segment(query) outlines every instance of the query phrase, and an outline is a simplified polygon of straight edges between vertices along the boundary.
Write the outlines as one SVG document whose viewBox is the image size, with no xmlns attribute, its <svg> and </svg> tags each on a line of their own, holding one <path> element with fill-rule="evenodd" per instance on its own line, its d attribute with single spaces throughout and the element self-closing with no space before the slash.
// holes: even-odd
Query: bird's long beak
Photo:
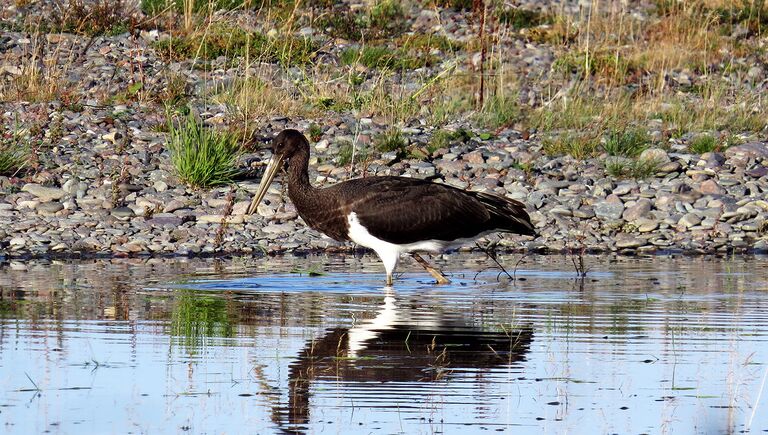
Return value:
<svg viewBox="0 0 768 435">
<path fill-rule="evenodd" d="M 265 195 L 271 183 L 275 177 L 281 165 L 281 158 L 278 156 L 273 156 L 268 163 L 256 194 L 253 199 L 247 211 L 247 214 L 252 214 L 256 212 L 258 206 Z"/>
</svg>

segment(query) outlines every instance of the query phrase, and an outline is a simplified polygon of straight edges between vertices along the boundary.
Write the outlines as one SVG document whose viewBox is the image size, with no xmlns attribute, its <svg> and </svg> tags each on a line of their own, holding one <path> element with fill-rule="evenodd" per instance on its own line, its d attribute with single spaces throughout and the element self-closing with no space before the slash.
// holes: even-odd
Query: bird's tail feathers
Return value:
<svg viewBox="0 0 768 435">
<path fill-rule="evenodd" d="M 525 208 L 524 204 L 518 201 L 502 197 L 496 195 L 479 192 L 475 192 L 478 198 L 487 208 L 492 217 L 499 221 L 503 225 L 503 229 L 519 234 L 523 235 L 538 236 L 535 228 Z"/>
</svg>

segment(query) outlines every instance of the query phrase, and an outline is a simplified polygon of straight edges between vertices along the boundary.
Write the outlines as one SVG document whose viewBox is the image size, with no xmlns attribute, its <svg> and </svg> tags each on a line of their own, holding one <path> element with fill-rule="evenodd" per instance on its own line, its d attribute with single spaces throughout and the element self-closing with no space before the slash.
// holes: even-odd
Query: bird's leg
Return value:
<svg viewBox="0 0 768 435">
<path fill-rule="evenodd" d="M 386 278 L 386 285 L 387 287 L 391 287 L 393 282 L 392 275 L 391 273 L 387 273 Z"/>
<path fill-rule="evenodd" d="M 433 267 L 424 259 L 420 255 L 416 253 L 411 253 L 411 255 L 414 259 L 417 262 L 429 273 L 435 278 L 438 284 L 449 284 L 451 281 L 444 276 L 439 270 Z"/>
</svg>

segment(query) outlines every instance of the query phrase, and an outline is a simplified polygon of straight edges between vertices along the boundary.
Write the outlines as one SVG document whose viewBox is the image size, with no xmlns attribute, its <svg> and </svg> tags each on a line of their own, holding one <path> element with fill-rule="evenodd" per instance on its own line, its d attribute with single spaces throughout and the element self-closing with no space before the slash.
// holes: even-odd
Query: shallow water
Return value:
<svg viewBox="0 0 768 435">
<path fill-rule="evenodd" d="M 0 433 L 45 433 L 426 433 L 723 433 L 768 431 L 768 258 L 672 258 L 588 257 L 589 274 L 584 281 L 576 280 L 570 257 L 528 257 L 518 265 L 515 282 L 500 274 L 484 256 L 456 254 L 439 259 L 440 265 L 452 274 L 453 284 L 436 287 L 428 275 L 408 264 L 392 290 L 383 288 L 383 269 L 374 257 L 333 256 L 216 260 L 131 260 L 11 263 L 0 267 Z M 520 256 L 500 257 L 511 269 Z"/>
</svg>

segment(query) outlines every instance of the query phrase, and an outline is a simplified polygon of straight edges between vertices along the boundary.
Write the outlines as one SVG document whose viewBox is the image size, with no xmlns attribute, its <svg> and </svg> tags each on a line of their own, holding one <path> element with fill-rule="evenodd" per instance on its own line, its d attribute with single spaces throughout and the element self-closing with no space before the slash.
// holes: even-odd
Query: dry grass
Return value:
<svg viewBox="0 0 768 435">
<path fill-rule="evenodd" d="M 343 18 L 330 2 L 269 1 L 260 5 L 248 0 L 214 0 L 205 4 L 198 0 L 144 0 L 141 7 L 155 14 L 174 17 L 169 32 L 173 37 L 154 46 L 160 55 L 170 60 L 191 60 L 190 71 L 235 68 L 238 77 L 211 95 L 188 96 L 191 100 L 209 98 L 227 105 L 234 120 L 245 124 L 275 116 L 314 117 L 336 112 L 375 118 L 377 122 L 395 125 L 424 120 L 435 127 L 460 120 L 482 129 L 517 128 L 535 129 L 547 138 L 545 149 L 548 153 L 589 157 L 605 151 L 601 144 L 611 131 L 626 131 L 660 125 L 664 138 L 709 131 L 718 136 L 765 130 L 765 97 L 745 86 L 748 67 L 737 57 L 760 56 L 760 40 L 767 14 L 763 0 L 657 0 L 645 19 L 636 18 L 619 0 L 594 0 L 576 16 L 567 16 L 554 6 L 546 14 L 503 8 L 489 9 L 483 37 L 479 35 L 476 12 L 467 11 L 467 2 L 436 2 L 437 7 L 449 7 L 472 15 L 469 30 L 478 34 L 459 44 L 442 34 L 403 33 L 414 17 L 410 5 L 392 1 L 372 3 Z M 56 45 L 56 53 L 47 53 L 44 38 L 37 37 L 12 80 L 8 74 L 0 78 L 0 100 L 77 101 L 76 88 L 64 80 L 77 54 L 63 44 Z M 124 1 L 95 0 L 91 9 L 86 9 L 84 0 L 63 0 L 72 5 L 69 17 L 59 26 L 84 35 L 109 34 L 121 30 L 118 17 Z M 520 46 L 520 38 L 554 49 L 555 59 L 552 70 L 539 77 L 527 76 L 518 59 L 509 59 L 511 46 Z M 153 100 L 144 94 L 152 93 L 140 77 L 132 82 L 140 94 L 133 98 L 126 88 L 125 100 L 182 106 L 188 97 L 183 80 L 169 84 L 167 93 Z M 344 46 L 347 51 L 296 36 L 297 29 L 309 24 L 329 37 L 346 35 L 361 42 Z M 531 104 L 521 103 L 518 89 L 533 88 L 550 93 Z M 327 55 L 340 56 L 340 62 L 329 67 L 325 60 Z M 481 63 L 475 61 L 483 49 L 487 52 Z M 741 27 L 746 36 L 732 36 Z M 441 71 L 421 67 L 441 65 Z"/>
<path fill-rule="evenodd" d="M 18 101 L 35 102 L 60 101 L 65 105 L 74 105 L 81 98 L 75 84 L 68 81 L 67 76 L 77 55 L 74 45 L 64 44 L 58 44 L 50 51 L 50 45 L 43 35 L 39 33 L 32 38 L 32 42 L 21 56 L 21 62 L 10 62 L 7 57 L 12 55 L 7 53 L 5 64 L 15 66 L 13 73 L 0 76 L 0 101 Z"/>
<path fill-rule="evenodd" d="M 697 1 L 676 3 L 660 16 L 645 20 L 634 19 L 623 7 L 612 2 L 593 1 L 593 7 L 582 17 L 559 17 L 549 29 L 535 36 L 536 38 L 559 46 L 559 62 L 564 69 L 578 71 L 585 79 L 590 78 L 611 85 L 622 85 L 628 82 L 636 82 L 644 76 L 661 77 L 671 70 L 682 69 L 708 71 L 712 65 L 724 61 L 727 53 L 734 49 L 734 42 L 724 31 L 720 12 L 703 6 Z"/>
<path fill-rule="evenodd" d="M 287 90 L 272 84 L 258 77 L 244 77 L 223 89 L 213 97 L 213 101 L 225 104 L 240 118 L 244 120 L 276 116 L 306 116 L 311 115 L 311 110 Z"/>
</svg>

